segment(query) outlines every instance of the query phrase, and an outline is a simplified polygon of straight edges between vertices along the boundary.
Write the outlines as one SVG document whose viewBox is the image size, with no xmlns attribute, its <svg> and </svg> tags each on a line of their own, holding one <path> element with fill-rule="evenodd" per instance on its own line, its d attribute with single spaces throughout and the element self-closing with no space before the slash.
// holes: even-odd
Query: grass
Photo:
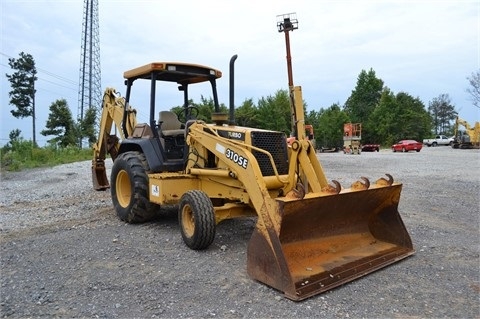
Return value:
<svg viewBox="0 0 480 319">
<path fill-rule="evenodd" d="M 82 149 L 75 147 L 60 148 L 51 146 L 41 147 L 34 147 L 31 141 L 20 140 L 3 146 L 0 150 L 1 161 L 0 166 L 1 171 L 19 171 L 25 169 L 40 167 L 50 167 L 63 164 L 92 159 L 92 151 L 90 148 Z"/>
</svg>

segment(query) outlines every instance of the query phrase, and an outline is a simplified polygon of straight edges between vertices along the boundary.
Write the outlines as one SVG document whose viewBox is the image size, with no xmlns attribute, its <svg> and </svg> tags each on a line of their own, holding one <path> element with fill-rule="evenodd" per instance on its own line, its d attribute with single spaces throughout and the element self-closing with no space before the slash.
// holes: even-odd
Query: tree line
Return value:
<svg viewBox="0 0 480 319">
<path fill-rule="evenodd" d="M 361 70 L 356 85 L 343 105 L 335 103 L 328 107 L 318 107 L 305 113 L 305 123 L 313 125 L 317 147 L 340 147 L 343 143 L 343 125 L 349 122 L 362 124 L 362 143 L 376 143 L 388 146 L 400 139 L 410 139 L 421 140 L 433 134 L 453 135 L 453 122 L 458 114 L 448 94 L 442 94 L 432 99 L 427 106 L 417 97 L 412 96 L 406 92 L 394 92 L 384 84 L 383 80 L 377 77 L 374 70 Z M 49 106 L 49 114 L 45 127 L 39 134 L 53 137 L 47 141 L 51 146 L 62 147 L 77 145 L 86 138 L 91 146 L 96 140 L 96 110 L 101 106 L 90 106 L 83 119 L 74 120 L 66 99 L 58 99 Z M 280 131 L 290 134 L 292 125 L 289 91 L 281 89 L 272 94 L 258 99 L 256 104 L 252 98 L 245 99 L 235 110 L 236 125 Z M 6 75 L 11 84 L 10 103 L 14 108 L 10 113 L 17 118 L 32 117 L 33 133 L 33 145 L 36 146 L 35 125 L 35 84 L 37 72 L 34 59 L 31 55 L 21 52 L 18 59 L 9 58 L 9 65 L 14 72 Z M 202 96 L 199 102 L 191 101 L 191 104 L 199 109 L 198 118 L 209 122 L 214 109 L 213 100 Z M 480 69 L 467 77 L 470 87 L 466 90 L 471 94 L 474 106 L 479 107 Z M 21 131 L 17 129 L 10 132 L 10 141 L 20 138 Z M 175 106 L 171 109 L 178 112 L 182 106 Z M 228 108 L 222 104 L 222 110 L 226 112 Z M 307 103 L 303 101 L 304 109 L 307 110 Z"/>
</svg>

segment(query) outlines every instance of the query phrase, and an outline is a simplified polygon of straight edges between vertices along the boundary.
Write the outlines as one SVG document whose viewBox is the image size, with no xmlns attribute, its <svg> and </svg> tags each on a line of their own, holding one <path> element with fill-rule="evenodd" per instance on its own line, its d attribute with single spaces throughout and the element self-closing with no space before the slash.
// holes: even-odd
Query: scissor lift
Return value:
<svg viewBox="0 0 480 319">
<path fill-rule="evenodd" d="M 344 154 L 361 154 L 361 133 L 362 127 L 361 123 L 344 123 L 344 134 L 343 138 L 344 142 L 343 148 Z"/>
</svg>

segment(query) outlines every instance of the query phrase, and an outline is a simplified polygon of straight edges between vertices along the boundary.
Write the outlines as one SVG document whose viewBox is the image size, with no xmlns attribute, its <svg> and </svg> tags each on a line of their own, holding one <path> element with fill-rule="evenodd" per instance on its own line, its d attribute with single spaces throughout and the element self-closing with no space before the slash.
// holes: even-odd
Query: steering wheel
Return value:
<svg viewBox="0 0 480 319">
<path fill-rule="evenodd" d="M 182 122 L 186 122 L 189 120 L 197 118 L 199 114 L 199 110 L 198 107 L 191 105 L 190 105 L 185 108 L 183 108 L 179 113 L 178 111 L 177 116 Z M 187 114 L 188 114 L 187 118 L 185 118 L 185 110 L 187 110 Z M 184 121 L 181 120 L 183 119 Z"/>
</svg>

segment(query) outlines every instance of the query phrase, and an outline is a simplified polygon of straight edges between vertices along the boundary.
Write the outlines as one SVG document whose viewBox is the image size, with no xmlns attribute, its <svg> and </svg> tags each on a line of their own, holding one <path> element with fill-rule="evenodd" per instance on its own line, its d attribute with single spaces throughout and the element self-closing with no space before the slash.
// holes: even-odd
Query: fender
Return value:
<svg viewBox="0 0 480 319">
<path fill-rule="evenodd" d="M 144 154 L 148 163 L 150 169 L 150 173 L 168 172 L 179 171 L 183 170 L 185 161 L 183 159 L 175 160 L 169 159 L 168 161 L 163 155 L 164 153 L 158 140 L 158 138 L 128 138 L 123 140 L 120 146 L 119 154 L 130 151 L 136 151 L 140 152 Z"/>
</svg>

